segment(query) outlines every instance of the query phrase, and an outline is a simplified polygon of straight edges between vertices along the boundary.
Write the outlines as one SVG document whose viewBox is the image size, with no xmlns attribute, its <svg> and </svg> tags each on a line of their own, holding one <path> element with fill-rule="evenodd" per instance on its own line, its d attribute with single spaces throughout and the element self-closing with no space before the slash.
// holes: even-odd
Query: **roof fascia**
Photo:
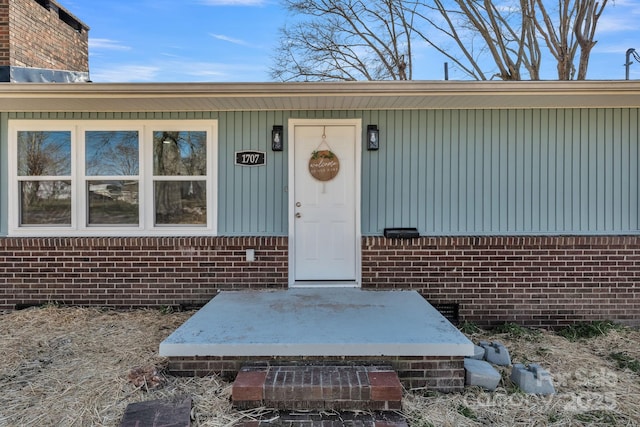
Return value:
<svg viewBox="0 0 640 427">
<path fill-rule="evenodd" d="M 337 109 L 364 109 L 365 100 L 375 100 L 369 109 L 464 108 L 472 109 L 503 108 L 538 108 L 556 106 L 566 108 L 579 108 L 597 106 L 640 107 L 640 81 L 521 81 L 517 82 L 489 81 L 416 81 L 258 83 L 75 83 L 71 84 L 49 83 L 0 83 L 0 111 L 188 111 L 190 99 L 199 105 L 193 111 L 214 106 L 221 110 L 248 110 L 273 109 L 278 104 L 285 110 L 300 110 L 317 109 L 317 99 L 323 99 L 323 105 Z M 171 100 L 182 100 L 178 106 Z M 337 101 L 351 99 L 350 103 Z"/>
</svg>

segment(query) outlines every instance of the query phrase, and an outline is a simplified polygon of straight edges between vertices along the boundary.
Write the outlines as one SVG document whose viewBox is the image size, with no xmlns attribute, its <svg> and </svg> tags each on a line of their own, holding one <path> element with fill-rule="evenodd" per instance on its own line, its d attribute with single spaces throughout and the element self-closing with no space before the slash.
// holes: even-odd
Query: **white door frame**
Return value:
<svg viewBox="0 0 640 427">
<path fill-rule="evenodd" d="M 288 124 L 288 201 L 289 227 L 288 246 L 289 256 L 288 281 L 289 287 L 360 287 L 362 272 L 362 243 L 361 220 L 361 177 L 362 149 L 362 119 L 289 119 Z M 356 278 L 354 282 L 344 283 L 340 282 L 318 283 L 296 283 L 295 276 L 295 256 L 296 252 L 295 243 L 295 141 L 295 126 L 331 126 L 333 125 L 350 126 L 355 127 L 355 157 L 354 171 L 355 175 L 354 189 L 355 201 L 355 246 Z"/>
</svg>

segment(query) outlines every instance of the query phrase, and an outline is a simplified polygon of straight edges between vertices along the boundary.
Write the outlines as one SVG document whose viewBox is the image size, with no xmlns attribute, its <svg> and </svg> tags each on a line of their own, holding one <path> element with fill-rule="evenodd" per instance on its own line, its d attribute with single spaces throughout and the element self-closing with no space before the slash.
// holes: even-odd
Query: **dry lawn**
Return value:
<svg viewBox="0 0 640 427">
<path fill-rule="evenodd" d="M 151 310 L 117 311 L 88 308 L 44 307 L 0 314 L 0 427 L 27 426 L 118 426 L 127 404 L 138 401 L 188 396 L 193 398 L 193 426 L 230 426 L 240 420 L 257 416 L 261 412 L 237 412 L 230 405 L 230 384 L 216 377 L 198 378 L 175 378 L 163 372 L 165 361 L 157 356 L 158 344 L 193 313 L 189 312 L 167 313 Z M 552 373 L 558 394 L 550 397 L 526 395 L 518 391 L 508 379 L 508 370 L 504 369 L 502 382 L 497 392 L 489 393 L 470 387 L 460 394 L 444 395 L 417 390 L 407 391 L 404 401 L 404 412 L 412 426 L 597 426 L 635 426 L 640 424 L 640 331 L 628 328 L 617 328 L 602 336 L 573 342 L 549 331 L 531 331 L 514 327 L 500 333 L 479 331 L 470 335 L 473 340 L 500 340 L 507 346 L 515 363 L 538 362 Z M 165 384 L 152 390 L 130 374 L 134 368 L 158 368 Z"/>
</svg>

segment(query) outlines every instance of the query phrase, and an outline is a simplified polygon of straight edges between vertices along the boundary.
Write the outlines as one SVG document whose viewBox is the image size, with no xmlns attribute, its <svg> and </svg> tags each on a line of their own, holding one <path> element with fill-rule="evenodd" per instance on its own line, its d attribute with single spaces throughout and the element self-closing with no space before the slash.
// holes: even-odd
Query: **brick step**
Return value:
<svg viewBox="0 0 640 427">
<path fill-rule="evenodd" d="M 234 406 L 241 409 L 264 407 L 275 409 L 298 410 L 334 410 L 338 411 L 351 410 L 374 411 L 401 410 L 402 387 L 395 371 L 388 367 L 362 366 L 322 366 L 318 365 L 304 366 L 279 366 L 245 367 L 240 370 L 232 387 L 232 398 Z"/>
<path fill-rule="evenodd" d="M 234 427 L 344 427 L 409 427 L 406 419 L 400 414 L 393 412 L 377 412 L 373 413 L 351 412 L 346 411 L 340 412 L 312 412 L 296 413 L 275 411 L 263 415 L 260 419 L 254 420 L 242 421 L 234 425 Z"/>
</svg>

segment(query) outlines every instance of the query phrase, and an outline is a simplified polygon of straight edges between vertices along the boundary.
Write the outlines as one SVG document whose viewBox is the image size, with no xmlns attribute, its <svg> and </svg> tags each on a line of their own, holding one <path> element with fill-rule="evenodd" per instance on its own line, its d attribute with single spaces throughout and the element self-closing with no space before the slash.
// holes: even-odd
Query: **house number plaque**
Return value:
<svg viewBox="0 0 640 427">
<path fill-rule="evenodd" d="M 235 153 L 235 164 L 243 166 L 261 166 L 266 164 L 266 153 L 259 151 L 239 151 Z"/>
</svg>

